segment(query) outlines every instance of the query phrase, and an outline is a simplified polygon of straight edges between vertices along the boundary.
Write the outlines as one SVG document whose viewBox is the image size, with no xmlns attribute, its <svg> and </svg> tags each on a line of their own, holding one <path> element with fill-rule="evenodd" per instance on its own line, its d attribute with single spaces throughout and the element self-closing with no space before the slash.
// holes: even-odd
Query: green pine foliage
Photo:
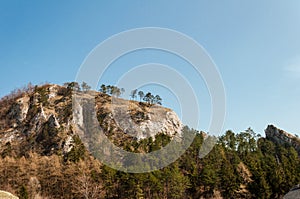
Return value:
<svg viewBox="0 0 300 199">
<path fill-rule="evenodd" d="M 186 131 L 196 133 L 196 136 L 191 146 L 181 158 L 167 167 L 154 172 L 143 174 L 131 174 L 119 172 L 104 166 L 102 170 L 106 177 L 103 179 L 109 179 L 105 183 L 105 189 L 110 191 L 106 198 L 197 198 L 202 197 L 207 198 L 215 196 L 216 192 L 220 192 L 221 196 L 225 198 L 281 198 L 294 185 L 300 183 L 300 177 L 299 172 L 300 164 L 297 152 L 292 147 L 275 145 L 274 143 L 258 136 L 250 129 L 238 134 L 228 131 L 224 136 L 220 137 L 218 143 L 206 157 L 201 160 L 198 156 L 198 151 L 203 141 L 202 134 L 191 129 L 185 128 Z M 147 142 L 143 140 L 138 147 L 150 145 L 149 151 L 156 150 L 168 140 L 163 141 L 163 136 L 157 136 L 154 142 Z"/>
<path fill-rule="evenodd" d="M 83 143 L 81 141 L 78 135 L 74 135 L 73 138 L 73 145 L 74 145 L 72 149 L 65 155 L 65 161 L 77 162 L 82 159 L 84 159 L 85 152 L 85 148 Z"/>
<path fill-rule="evenodd" d="M 199 150 L 204 140 L 203 133 L 184 127 L 184 133 L 194 134 L 195 137 L 191 145 L 181 157 L 167 167 L 152 172 L 139 174 L 128 173 L 115 170 L 99 162 L 90 156 L 78 136 L 73 136 L 73 149 L 63 157 L 55 154 L 46 157 L 33 154 L 26 158 L 11 158 L 8 150 L 0 159 L 0 184 L 15 191 L 20 198 L 32 198 L 32 194 L 39 192 L 31 190 L 33 185 L 29 184 L 31 176 L 36 176 L 40 184 L 36 189 L 42 191 L 38 194 L 51 197 L 78 198 L 122 198 L 150 199 L 155 198 L 214 198 L 218 197 L 229 198 L 281 198 L 296 184 L 300 183 L 300 163 L 298 155 L 294 148 L 290 146 L 278 145 L 264 138 L 259 137 L 250 129 L 237 134 L 229 131 L 219 138 L 217 143 L 209 154 L 203 158 L 199 158 Z M 141 153 L 156 151 L 170 142 L 171 138 L 163 134 L 158 134 L 153 140 L 152 138 L 130 142 L 125 150 Z M 46 128 L 41 141 L 50 139 L 55 133 Z M 156 159 L 155 161 L 165 161 Z"/>
</svg>

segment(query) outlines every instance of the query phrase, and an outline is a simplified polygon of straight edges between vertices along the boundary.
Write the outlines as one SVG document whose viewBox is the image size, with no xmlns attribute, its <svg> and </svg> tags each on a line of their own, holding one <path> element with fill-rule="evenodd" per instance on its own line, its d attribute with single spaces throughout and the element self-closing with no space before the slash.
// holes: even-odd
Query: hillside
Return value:
<svg viewBox="0 0 300 199">
<path fill-rule="evenodd" d="M 72 150 L 75 138 L 78 134 L 84 134 L 86 130 L 84 125 L 89 126 L 88 122 L 91 114 L 95 114 L 101 128 L 104 132 L 116 145 L 125 146 L 129 140 L 140 140 L 149 137 L 155 138 L 156 134 L 163 133 L 172 137 L 181 133 L 182 125 L 176 114 L 171 110 L 158 105 L 149 105 L 143 102 L 132 101 L 116 98 L 113 102 L 111 96 L 100 92 L 90 91 L 73 91 L 71 87 L 65 87 L 57 85 L 45 85 L 32 88 L 27 92 L 21 92 L 18 96 L 14 96 L 10 98 L 2 99 L 0 106 L 0 144 L 7 147 L 0 147 L 0 153 L 4 157 L 8 146 L 10 150 L 17 156 L 22 156 L 32 152 L 44 155 L 60 154 L 61 152 L 65 157 Z M 129 115 L 132 124 L 126 121 Z M 78 100 L 72 100 L 72 94 Z M 73 129 L 76 129 L 76 134 Z"/>
<path fill-rule="evenodd" d="M 105 93 L 87 90 L 83 91 L 74 90 L 73 83 L 62 86 L 49 84 L 38 86 L 31 86 L 10 94 L 0 100 L 0 190 L 8 191 L 21 198 L 281 198 L 295 185 L 300 183 L 300 166 L 298 138 L 271 125 L 266 130 L 266 138 L 262 137 L 254 132 L 250 128 L 243 132 L 237 133 L 229 131 L 218 138 L 218 142 L 210 153 L 200 160 L 198 153 L 203 140 L 208 137 L 206 133 L 197 131 L 184 126 L 172 110 L 159 105 L 113 97 Z M 153 172 L 137 174 L 118 171 L 105 165 L 95 158 L 86 139 L 93 140 L 93 135 L 100 131 L 104 133 L 113 143 L 127 151 L 143 154 L 159 150 L 173 140 L 184 139 L 182 135 L 188 134 L 196 136 L 189 148 L 179 159 L 168 166 Z M 99 128 L 94 128 L 94 123 L 99 124 Z M 164 161 L 159 158 L 152 161 Z"/>
</svg>

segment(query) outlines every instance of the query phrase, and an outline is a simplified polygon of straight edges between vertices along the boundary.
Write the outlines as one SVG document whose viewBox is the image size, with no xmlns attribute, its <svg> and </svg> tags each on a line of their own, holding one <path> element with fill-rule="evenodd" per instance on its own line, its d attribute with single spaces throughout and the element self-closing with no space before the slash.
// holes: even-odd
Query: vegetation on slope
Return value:
<svg viewBox="0 0 300 199">
<path fill-rule="evenodd" d="M 204 138 L 208 135 L 185 127 L 182 132 L 196 135 L 192 144 L 186 152 L 176 161 L 163 169 L 143 174 L 133 174 L 117 171 L 102 164 L 89 153 L 77 135 L 73 134 L 72 128 L 67 128 L 64 124 L 68 122 L 72 114 L 70 103 L 71 88 L 65 87 L 59 88 L 58 95 L 50 102 L 48 97 L 49 91 L 47 86 L 28 88 L 30 106 L 26 117 L 22 123 L 18 115 L 9 108 L 15 103 L 17 99 L 25 95 L 23 92 L 18 92 L 0 101 L 0 131 L 1 139 L 16 123 L 19 129 L 24 127 L 29 128 L 35 120 L 37 114 L 41 112 L 41 105 L 46 110 L 55 110 L 59 115 L 60 127 L 54 125 L 56 120 L 50 117 L 42 122 L 38 132 L 22 131 L 22 137 L 13 142 L 8 140 L 0 146 L 0 190 L 8 191 L 22 198 L 172 198 L 281 198 L 292 187 L 300 182 L 300 161 L 297 153 L 291 145 L 283 145 L 273 142 L 258 135 L 250 129 L 237 134 L 228 130 L 224 135 L 218 138 L 218 142 L 210 153 L 202 159 L 197 156 Z M 132 139 L 110 128 L 105 112 L 98 110 L 97 115 L 99 122 L 103 125 L 103 129 L 107 130 L 106 134 L 127 151 L 139 153 L 151 152 L 159 149 L 169 143 L 172 138 L 167 134 L 161 133 L 156 135 L 154 140 L 152 137 L 140 140 Z M 72 148 L 64 152 L 62 147 L 65 143 L 64 136 L 72 137 Z M 96 103 L 105 104 L 110 97 L 105 94 L 99 94 L 96 98 Z M 142 107 L 146 110 L 148 105 L 146 102 Z M 131 102 L 138 106 L 140 102 Z M 134 110 L 133 115 L 138 114 Z"/>
<path fill-rule="evenodd" d="M 44 156 L 40 154 L 32 153 L 25 157 L 13 157 L 8 154 L 0 159 L 0 187 L 17 195 L 21 198 L 33 197 L 35 195 L 51 198 L 197 198 L 201 197 L 208 198 L 220 195 L 225 198 L 281 198 L 292 186 L 300 182 L 300 165 L 298 156 L 294 148 L 277 145 L 264 138 L 257 138 L 253 132 L 246 131 L 238 134 L 228 131 L 219 141 L 210 154 L 203 159 L 198 159 L 198 150 L 203 140 L 202 134 L 186 127 L 185 130 L 197 134 L 192 145 L 181 158 L 167 167 L 157 171 L 141 174 L 131 174 L 118 171 L 101 164 L 95 159 L 84 152 L 80 153 L 74 153 L 71 158 L 65 159 L 58 155 Z M 142 140 L 133 148 L 148 151 L 156 149 L 160 145 L 168 142 L 168 138 L 162 134 L 157 136 L 155 141 Z M 83 147 L 77 150 L 84 150 Z"/>
</svg>

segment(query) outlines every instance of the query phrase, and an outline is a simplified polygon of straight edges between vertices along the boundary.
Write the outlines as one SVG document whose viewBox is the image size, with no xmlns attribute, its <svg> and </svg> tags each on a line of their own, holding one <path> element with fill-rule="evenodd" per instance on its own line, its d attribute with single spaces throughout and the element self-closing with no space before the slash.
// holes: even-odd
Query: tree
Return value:
<svg viewBox="0 0 300 199">
<path fill-rule="evenodd" d="M 20 188 L 19 193 L 20 197 L 24 199 L 28 199 L 29 198 L 27 189 L 26 188 L 23 184 Z"/>
<path fill-rule="evenodd" d="M 229 197 L 237 198 L 233 196 L 236 193 L 240 186 L 238 181 L 238 177 L 235 172 L 235 165 L 234 165 L 229 161 L 227 159 L 223 159 L 220 169 L 219 174 L 220 177 L 221 175 L 221 181 L 220 183 L 222 191 L 222 196 L 223 194 L 224 198 L 231 198 Z"/>
<path fill-rule="evenodd" d="M 100 87 L 99 91 L 105 94 L 107 93 L 107 90 L 106 85 L 102 84 Z"/>
<path fill-rule="evenodd" d="M 71 83 L 66 83 L 63 85 L 67 87 L 67 89 L 76 91 L 80 91 L 80 85 L 76 82 L 69 82 Z"/>
<path fill-rule="evenodd" d="M 130 97 L 134 100 L 136 98 L 137 90 L 138 89 L 135 89 L 131 91 Z"/>
<path fill-rule="evenodd" d="M 185 191 L 189 186 L 189 179 L 185 176 L 183 174 L 180 170 L 179 167 L 178 162 L 176 162 L 171 165 L 167 167 L 162 170 L 162 175 L 164 183 L 164 198 L 175 198 L 173 199 L 180 198 L 184 198 Z"/>
<path fill-rule="evenodd" d="M 110 85 L 108 85 L 107 87 L 106 85 L 107 92 L 108 94 L 112 94 L 112 89 L 114 88 Z"/>
<path fill-rule="evenodd" d="M 219 139 L 219 143 L 224 147 L 231 150 L 236 151 L 237 146 L 237 142 L 236 138 L 235 133 L 230 130 L 228 130 L 225 135 L 221 136 Z"/>
<path fill-rule="evenodd" d="M 155 102 L 155 98 L 151 93 L 150 98 L 150 104 L 154 104 Z"/>
<path fill-rule="evenodd" d="M 200 174 L 201 178 L 201 182 L 204 186 L 204 191 L 208 193 L 208 194 L 212 194 L 216 186 L 217 182 L 217 174 L 215 168 L 209 165 L 206 165 L 202 170 Z"/>
<path fill-rule="evenodd" d="M 86 82 L 82 82 L 81 87 L 83 91 L 89 91 L 91 89 L 91 85 L 90 87 Z"/>
<path fill-rule="evenodd" d="M 163 105 L 162 104 L 162 98 L 158 95 L 157 94 L 154 98 L 155 104 Z"/>
<path fill-rule="evenodd" d="M 138 94 L 140 98 L 140 102 L 142 100 L 145 95 L 143 91 L 139 91 Z"/>
<path fill-rule="evenodd" d="M 123 95 L 125 93 L 125 89 L 123 88 L 121 88 L 120 91 L 121 91 L 121 95 Z"/>
<path fill-rule="evenodd" d="M 95 181 L 95 179 L 93 179 L 91 174 L 92 172 L 89 167 L 84 161 L 80 161 L 77 165 L 79 171 L 77 177 L 76 175 L 77 187 L 76 186 L 77 190 L 85 199 L 90 199 L 99 198 L 101 193 L 101 188 L 100 184 Z"/>
<path fill-rule="evenodd" d="M 116 97 L 118 98 L 121 94 L 121 89 L 117 87 L 113 86 L 112 85 L 112 89 L 111 94 Z"/>
<path fill-rule="evenodd" d="M 240 155 L 246 155 L 250 152 L 253 152 L 257 150 L 257 146 L 255 138 L 256 138 L 256 135 L 254 131 L 250 128 L 249 128 L 244 132 L 240 132 L 242 133 L 237 134 L 237 150 Z"/>
<path fill-rule="evenodd" d="M 41 198 L 40 194 L 41 186 L 41 185 L 37 177 L 30 177 L 28 184 L 29 188 L 29 195 L 31 195 L 31 198 Z"/>
<path fill-rule="evenodd" d="M 143 100 L 149 104 L 151 103 L 151 96 L 154 96 L 149 92 L 144 96 Z"/>
</svg>

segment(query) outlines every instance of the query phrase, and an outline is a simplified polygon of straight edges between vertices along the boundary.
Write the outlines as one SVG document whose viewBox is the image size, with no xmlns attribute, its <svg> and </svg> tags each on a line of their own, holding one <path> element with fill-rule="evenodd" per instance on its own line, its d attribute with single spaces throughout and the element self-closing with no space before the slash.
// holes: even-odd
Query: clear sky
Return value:
<svg viewBox="0 0 300 199">
<path fill-rule="evenodd" d="M 75 79 L 78 70 L 84 59 L 92 49 L 102 41 L 115 34 L 129 29 L 153 26 L 174 29 L 191 37 L 201 44 L 210 55 L 218 67 L 223 79 L 226 91 L 227 100 L 226 104 L 227 112 L 224 130 L 229 129 L 239 132 L 251 127 L 258 133 L 262 134 L 268 124 L 273 124 L 289 132 L 300 134 L 300 1 L 296 0 L 283 1 L 275 0 L 256 0 L 242 1 L 238 0 L 218 1 L 213 0 L 185 1 L 174 0 L 170 1 L 162 1 L 158 0 L 148 1 L 133 0 L 128 1 L 42 1 L 1 0 L 0 5 L 0 96 L 4 96 L 14 89 L 30 82 L 37 84 L 47 82 L 61 84 Z M 111 73 L 107 78 L 105 83 L 114 83 L 114 76 L 127 67 L 150 62 L 162 62 L 172 65 L 185 64 L 170 56 L 149 51 L 138 53 L 135 56 L 118 60 L 111 69 Z M 209 100 L 207 94 L 203 94 L 203 99 L 199 104 L 201 111 L 201 118 L 204 122 L 198 127 L 206 131 L 209 120 Z M 160 93 L 160 88 L 149 87 L 145 88 L 162 95 L 165 104 L 179 112 L 178 103 L 170 92 Z M 200 85 L 198 95 L 202 95 L 203 86 Z"/>
</svg>

